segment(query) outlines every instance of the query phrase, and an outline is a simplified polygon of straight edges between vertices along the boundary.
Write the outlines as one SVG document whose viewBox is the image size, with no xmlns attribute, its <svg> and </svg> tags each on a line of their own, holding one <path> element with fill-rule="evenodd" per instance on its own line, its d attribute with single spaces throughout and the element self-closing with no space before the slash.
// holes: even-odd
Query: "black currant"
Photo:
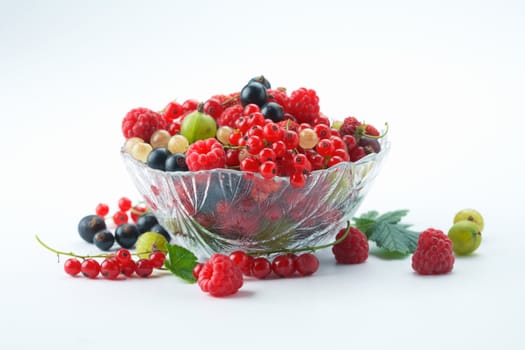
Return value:
<svg viewBox="0 0 525 350">
<path fill-rule="evenodd" d="M 99 216 L 95 215 L 88 215 L 81 219 L 78 225 L 78 231 L 80 235 L 83 239 L 89 243 L 93 243 L 93 239 L 96 233 L 102 230 L 106 229 L 106 224 L 103 218 Z"/>
<path fill-rule="evenodd" d="M 262 106 L 261 111 L 265 118 L 271 119 L 274 122 L 279 122 L 283 120 L 284 120 L 284 110 L 282 106 L 275 102 L 269 102 Z"/>
<path fill-rule="evenodd" d="M 152 168 L 164 171 L 165 170 L 165 166 L 166 160 L 170 154 L 170 152 L 165 148 L 157 148 L 152 150 L 149 154 L 147 158 L 147 165 Z"/>
<path fill-rule="evenodd" d="M 115 239 L 112 233 L 108 230 L 103 230 L 96 233 L 93 239 L 93 243 L 100 249 L 104 251 L 107 251 L 113 246 Z"/>
<path fill-rule="evenodd" d="M 168 171 L 188 171 L 188 167 L 186 163 L 186 158 L 184 154 L 180 153 L 176 153 L 171 155 L 166 159 L 165 166 L 165 170 Z"/>
<path fill-rule="evenodd" d="M 269 81 L 262 75 L 255 77 L 250 80 L 248 84 L 253 82 L 257 82 L 262 84 L 267 89 L 271 89 L 271 85 Z"/>
<path fill-rule="evenodd" d="M 169 243 L 171 241 L 171 237 L 170 235 L 164 227 L 159 224 L 155 224 L 150 230 L 151 232 L 155 232 L 160 234 L 164 236 Z"/>
<path fill-rule="evenodd" d="M 151 228 L 157 224 L 158 224 L 158 221 L 154 215 L 150 213 L 149 213 L 141 215 L 136 222 L 136 226 L 140 234 L 151 231 Z"/>
<path fill-rule="evenodd" d="M 267 101 L 267 93 L 266 89 L 264 85 L 258 82 L 252 82 L 243 87 L 240 93 L 240 100 L 243 107 L 249 104 L 255 104 L 260 107 L 264 105 Z"/>
<path fill-rule="evenodd" d="M 137 240 L 139 235 L 139 231 L 135 225 L 131 224 L 122 224 L 117 227 L 115 231 L 115 238 L 118 244 L 123 248 L 129 249 L 133 247 Z"/>
</svg>

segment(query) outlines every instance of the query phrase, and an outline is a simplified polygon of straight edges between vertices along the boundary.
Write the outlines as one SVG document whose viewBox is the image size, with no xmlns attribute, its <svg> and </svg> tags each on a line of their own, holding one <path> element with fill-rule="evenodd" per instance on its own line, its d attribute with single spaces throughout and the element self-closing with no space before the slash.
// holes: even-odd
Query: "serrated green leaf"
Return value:
<svg viewBox="0 0 525 350">
<path fill-rule="evenodd" d="M 375 220 L 379 215 L 378 211 L 369 211 L 363 214 L 362 214 L 360 218 L 365 219 Z"/>
<path fill-rule="evenodd" d="M 378 246 L 393 252 L 398 252 L 404 254 L 408 254 L 413 253 L 416 248 L 419 234 L 418 233 L 407 229 L 408 225 L 402 224 L 390 223 L 386 221 L 379 221 L 371 228 L 372 232 L 369 238 L 370 240 L 375 242 Z"/>
<path fill-rule="evenodd" d="M 383 214 L 376 218 L 377 223 L 378 222 L 384 222 L 388 223 L 395 224 L 399 223 L 402 218 L 403 217 L 407 215 L 408 211 L 408 210 L 404 209 L 406 210 L 399 210 L 387 212 Z"/>
<path fill-rule="evenodd" d="M 164 266 L 169 270 L 175 275 L 183 279 L 188 282 L 192 283 L 196 281 L 195 277 L 193 275 L 193 269 L 197 263 L 197 258 L 192 252 L 187 249 L 180 246 L 168 244 L 168 257 L 170 258 L 165 260 Z"/>
</svg>

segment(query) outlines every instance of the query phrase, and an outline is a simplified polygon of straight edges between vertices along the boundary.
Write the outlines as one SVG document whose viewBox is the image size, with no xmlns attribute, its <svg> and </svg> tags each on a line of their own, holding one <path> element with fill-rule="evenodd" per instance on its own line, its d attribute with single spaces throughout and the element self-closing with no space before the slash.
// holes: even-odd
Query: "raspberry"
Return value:
<svg viewBox="0 0 525 350">
<path fill-rule="evenodd" d="M 289 98 L 287 104 L 285 108 L 286 112 L 291 114 L 294 116 L 298 123 L 308 123 L 312 124 L 319 116 L 320 107 L 319 104 L 319 99 L 315 91 L 311 89 L 301 88 L 291 93 Z"/>
<path fill-rule="evenodd" d="M 222 254 L 214 254 L 203 266 L 198 275 L 198 284 L 202 291 L 210 293 L 213 296 L 220 297 L 230 295 L 236 293 L 241 287 L 243 284 L 242 270 L 227 256 Z"/>
<path fill-rule="evenodd" d="M 127 113 L 122 122 L 122 130 L 123 134 L 126 138 L 137 137 L 142 138 L 145 142 L 149 142 L 151 136 L 157 129 L 167 129 L 167 124 L 164 118 L 158 113 L 146 108 L 136 108 Z"/>
<path fill-rule="evenodd" d="M 418 273 L 424 275 L 444 274 L 450 272 L 453 268 L 454 263 L 453 246 L 452 241 L 442 231 L 430 228 L 420 234 L 417 247 L 412 257 L 412 268 Z"/>
<path fill-rule="evenodd" d="M 369 249 L 368 240 L 365 234 L 358 229 L 351 226 L 349 233 L 345 239 L 332 247 L 332 251 L 338 263 L 347 264 L 357 264 L 362 263 L 367 260 Z M 347 229 L 341 229 L 335 238 L 338 239 L 343 236 Z"/>
<path fill-rule="evenodd" d="M 224 126 L 229 126 L 235 129 L 237 127 L 236 126 L 235 122 L 242 116 L 244 108 L 239 104 L 232 106 L 225 109 L 221 114 L 217 120 L 218 125 L 219 127 Z"/>
<path fill-rule="evenodd" d="M 225 167 L 226 157 L 225 151 L 219 141 L 214 138 L 209 138 L 209 139 L 197 141 L 190 145 L 186 153 L 186 162 L 189 170 L 191 171 L 206 170 Z"/>
<path fill-rule="evenodd" d="M 350 116 L 350 117 L 345 118 L 339 130 L 342 136 L 346 135 L 350 135 L 355 136 L 356 131 L 361 125 L 361 123 L 354 117 Z"/>
<path fill-rule="evenodd" d="M 288 97 L 284 88 L 280 88 L 276 89 L 268 89 L 267 92 L 268 98 L 268 102 L 275 102 L 283 107 L 283 108 L 287 106 L 288 101 Z"/>
</svg>

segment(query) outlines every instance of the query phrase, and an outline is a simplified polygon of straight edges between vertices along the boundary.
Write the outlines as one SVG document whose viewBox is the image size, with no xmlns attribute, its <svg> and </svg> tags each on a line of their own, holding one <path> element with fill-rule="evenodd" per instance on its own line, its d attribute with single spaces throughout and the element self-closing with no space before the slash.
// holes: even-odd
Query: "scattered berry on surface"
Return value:
<svg viewBox="0 0 525 350">
<path fill-rule="evenodd" d="M 210 258 L 204 265 L 198 275 L 198 284 L 202 291 L 207 292 L 213 296 L 220 297 L 230 295 L 235 293 L 242 287 L 243 283 L 242 271 L 228 256 L 221 254 L 213 254 Z"/>
<path fill-rule="evenodd" d="M 429 228 L 419 235 L 417 247 L 412 257 L 412 268 L 418 273 L 422 275 L 432 275 L 449 273 L 453 269 L 454 263 L 453 245 L 452 242 L 446 234 L 439 230 L 431 228 Z"/>
<path fill-rule="evenodd" d="M 332 247 L 332 251 L 337 262 L 343 264 L 359 264 L 364 262 L 368 259 L 369 247 L 368 240 L 365 234 L 358 229 L 351 226 L 349 234 L 345 238 L 345 239 Z M 336 240 L 342 237 L 345 233 L 347 229 L 341 229 L 336 236 Z"/>
</svg>

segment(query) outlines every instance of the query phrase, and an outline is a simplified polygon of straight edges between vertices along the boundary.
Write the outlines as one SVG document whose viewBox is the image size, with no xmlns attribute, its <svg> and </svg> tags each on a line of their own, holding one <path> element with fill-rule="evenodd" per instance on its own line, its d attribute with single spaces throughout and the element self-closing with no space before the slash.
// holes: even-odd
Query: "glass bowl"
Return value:
<svg viewBox="0 0 525 350">
<path fill-rule="evenodd" d="M 309 247 L 321 244 L 334 238 L 337 233 L 355 213 L 370 188 L 390 148 L 390 143 L 382 138 L 380 152 L 370 154 L 356 162 L 343 162 L 324 170 L 312 171 L 308 176 L 304 187 L 298 188 L 291 185 L 288 177 L 279 177 L 269 180 L 257 174 L 228 169 L 218 169 L 193 172 L 166 172 L 150 168 L 121 149 L 121 155 L 134 184 L 161 225 L 170 233 L 176 244 L 183 245 L 202 259 L 216 253 L 229 253 L 236 250 L 265 254 L 289 249 Z"/>
</svg>

